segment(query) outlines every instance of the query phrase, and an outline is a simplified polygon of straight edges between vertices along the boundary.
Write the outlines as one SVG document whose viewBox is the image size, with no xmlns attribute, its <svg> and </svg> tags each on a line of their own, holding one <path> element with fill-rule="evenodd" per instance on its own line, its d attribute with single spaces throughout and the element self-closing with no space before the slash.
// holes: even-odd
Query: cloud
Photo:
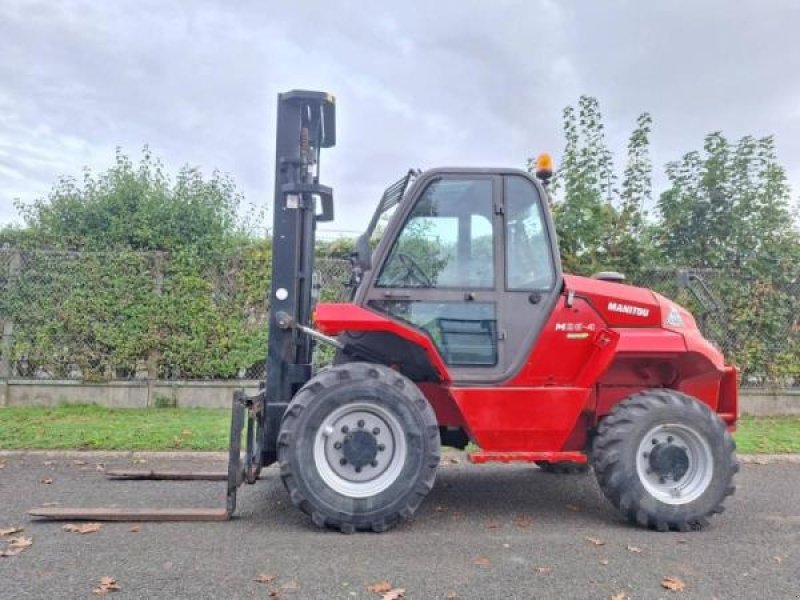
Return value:
<svg viewBox="0 0 800 600">
<path fill-rule="evenodd" d="M 620 158 L 637 113 L 647 110 L 654 115 L 653 149 L 656 166 L 701 145 L 703 133 L 720 128 L 733 136 L 776 133 L 779 151 L 795 182 L 800 181 L 800 116 L 797 109 L 800 88 L 791 75 L 800 71 L 800 53 L 795 52 L 793 26 L 800 16 L 796 2 L 771 2 L 768 7 L 726 2 L 687 3 L 511 1 L 410 2 L 380 5 L 350 2 L 129 2 L 2 2 L 0 10 L 0 222 L 14 219 L 13 197 L 29 201 L 44 194 L 60 175 L 79 176 L 84 165 L 100 171 L 112 163 L 116 145 L 134 155 L 148 143 L 173 172 L 184 163 L 231 173 L 251 204 L 271 204 L 276 93 L 294 88 L 321 89 L 337 95 L 338 145 L 323 158 L 323 181 L 336 189 L 338 216 L 333 229 L 361 229 L 383 187 L 409 168 L 448 165 L 521 165 L 539 150 L 561 150 L 561 109 L 583 92 L 598 96 L 607 119 L 609 139 Z"/>
</svg>

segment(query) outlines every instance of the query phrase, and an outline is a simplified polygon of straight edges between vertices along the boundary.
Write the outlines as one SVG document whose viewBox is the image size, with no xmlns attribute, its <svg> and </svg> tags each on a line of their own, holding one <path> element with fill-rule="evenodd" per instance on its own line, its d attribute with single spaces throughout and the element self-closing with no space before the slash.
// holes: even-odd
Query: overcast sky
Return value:
<svg viewBox="0 0 800 600">
<path fill-rule="evenodd" d="M 145 143 L 173 170 L 184 163 L 229 172 L 251 204 L 270 205 L 274 155 L 275 96 L 278 92 L 296 88 L 327 90 L 337 96 L 338 144 L 323 157 L 323 182 L 335 188 L 337 219 L 330 228 L 349 231 L 363 227 L 382 189 L 411 166 L 524 166 L 526 157 L 547 149 L 557 156 L 563 147 L 560 112 L 583 92 L 599 98 L 619 168 L 627 135 L 640 111 L 653 114 L 653 158 L 658 172 L 665 162 L 701 146 L 704 133 L 720 129 L 730 136 L 775 134 L 779 155 L 789 172 L 795 193 L 800 187 L 800 4 L 797 0 L 615 1 L 530 0 L 349 2 L 325 1 L 158 1 L 29 2 L 2 0 L 0 7 L 0 223 L 18 221 L 12 199 L 30 201 L 45 194 L 60 175 L 80 176 L 83 166 L 102 171 L 112 163 L 116 145 L 137 158 Z"/>
</svg>

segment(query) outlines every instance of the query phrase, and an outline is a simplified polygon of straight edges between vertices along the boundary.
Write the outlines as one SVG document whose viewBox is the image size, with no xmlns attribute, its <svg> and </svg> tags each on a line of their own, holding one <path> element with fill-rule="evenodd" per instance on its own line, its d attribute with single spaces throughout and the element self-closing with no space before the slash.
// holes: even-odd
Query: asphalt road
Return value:
<svg viewBox="0 0 800 600">
<path fill-rule="evenodd" d="M 110 598 L 226 599 L 279 597 L 285 599 L 382 598 L 366 588 L 385 579 L 413 599 L 499 599 L 510 598 L 607 599 L 622 592 L 618 598 L 800 599 L 800 465 L 745 465 L 738 479 L 739 489 L 726 510 L 705 532 L 684 534 L 648 532 L 626 524 L 602 497 L 591 476 L 553 476 L 528 465 L 470 465 L 462 461 L 442 465 L 436 486 L 412 522 L 383 534 L 345 535 L 317 530 L 306 516 L 292 506 L 274 468 L 265 470 L 266 480 L 242 489 L 238 518 L 224 523 L 143 524 L 133 533 L 130 524 L 106 523 L 100 531 L 83 535 L 64 531 L 61 523 L 33 521 L 24 516 L 29 506 L 56 501 L 63 505 L 220 506 L 223 500 L 222 482 L 114 482 L 104 480 L 93 456 L 87 464 L 76 464 L 73 459 L 27 456 L 0 459 L 0 528 L 21 525 L 34 544 L 22 554 L 0 559 L 0 599 L 90 598 L 101 577 L 114 576 L 122 590 Z M 208 458 L 179 462 L 148 460 L 147 467 L 209 469 Z M 683 591 L 668 591 L 660 585 L 665 576 L 677 577 L 686 585 Z M 107 458 L 106 465 L 131 466 L 131 458 Z M 270 584 L 253 581 L 260 573 L 276 577 Z"/>
</svg>

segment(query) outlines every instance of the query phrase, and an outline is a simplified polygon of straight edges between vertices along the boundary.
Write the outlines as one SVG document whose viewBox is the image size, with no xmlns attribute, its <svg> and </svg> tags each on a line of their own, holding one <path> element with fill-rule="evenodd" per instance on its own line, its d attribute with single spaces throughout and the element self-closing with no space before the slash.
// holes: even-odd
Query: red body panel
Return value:
<svg viewBox="0 0 800 600">
<path fill-rule="evenodd" d="M 345 331 L 382 331 L 395 334 L 423 348 L 441 381 L 437 383 L 420 383 L 420 388 L 432 404 L 441 425 L 462 427 L 485 453 L 480 462 L 511 457 L 543 456 L 545 452 L 571 453 L 584 451 L 589 430 L 621 400 L 642 389 L 670 386 L 698 398 L 719 413 L 732 429 L 738 415 L 738 397 L 735 368 L 726 366 L 721 353 L 702 336 L 690 315 L 680 308 L 685 324 L 683 328 L 667 328 L 662 325 L 664 312 L 674 307 L 667 300 L 647 289 L 566 275 L 564 289 L 524 364 L 508 381 L 497 385 L 483 386 L 455 384 L 433 341 L 423 332 L 375 311 L 350 304 L 317 304 L 314 322 L 324 334 L 337 335 Z"/>
<path fill-rule="evenodd" d="M 453 387 L 450 391 L 462 413 L 472 438 L 482 449 L 492 451 L 545 451 L 562 449 L 586 404 L 591 392 L 589 388 L 553 387 L 519 387 L 469 388 Z"/>
<path fill-rule="evenodd" d="M 660 328 L 662 323 L 660 302 L 652 291 L 642 288 L 571 275 L 564 275 L 565 285 L 568 290 L 574 291 L 576 296 L 588 299 L 605 323 L 610 327 L 645 327 Z"/>
<path fill-rule="evenodd" d="M 433 366 L 442 380 L 446 382 L 450 382 L 450 376 L 446 365 L 437 351 L 433 342 L 428 336 L 411 327 L 391 319 L 379 313 L 348 303 L 318 303 L 314 312 L 314 321 L 321 332 L 327 335 L 338 335 L 346 331 L 383 331 L 395 334 L 416 344 L 425 350 Z"/>
</svg>

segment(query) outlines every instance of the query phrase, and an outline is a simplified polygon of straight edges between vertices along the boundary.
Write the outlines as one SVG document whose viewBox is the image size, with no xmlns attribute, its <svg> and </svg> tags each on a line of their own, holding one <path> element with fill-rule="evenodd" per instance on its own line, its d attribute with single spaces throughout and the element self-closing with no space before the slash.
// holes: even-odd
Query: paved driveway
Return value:
<svg viewBox="0 0 800 600">
<path fill-rule="evenodd" d="M 728 509 L 706 532 L 658 534 L 627 525 L 603 499 L 591 476 L 552 476 L 530 466 L 470 465 L 463 462 L 443 464 L 436 486 L 413 521 L 384 534 L 345 535 L 317 530 L 307 517 L 291 506 L 274 468 L 265 470 L 266 480 L 242 489 L 238 519 L 225 523 L 142 524 L 136 533 L 129 524 L 105 524 L 99 532 L 82 535 L 61 530 L 63 524 L 29 521 L 24 512 L 31 505 L 45 503 L 147 506 L 219 506 L 223 498 L 222 483 L 106 482 L 95 465 L 101 458 L 90 456 L 85 464 L 76 464 L 73 459 L 32 456 L 0 458 L 0 528 L 22 525 L 34 544 L 20 555 L 0 559 L 0 598 L 90 598 L 101 577 L 114 576 L 122 590 L 111 598 L 227 599 L 232 598 L 381 598 L 366 587 L 386 579 L 412 599 L 454 598 L 465 599 L 542 598 L 577 599 L 639 598 L 800 599 L 800 465 L 744 465 Z M 176 461 L 148 460 L 147 467 L 210 469 L 209 458 Z M 664 576 L 676 577 L 686 585 L 684 591 L 669 591 L 661 586 Z M 118 456 L 102 459 L 108 465 L 131 466 L 131 458 Z M 270 584 L 253 581 L 260 573 L 276 577 Z"/>
</svg>

